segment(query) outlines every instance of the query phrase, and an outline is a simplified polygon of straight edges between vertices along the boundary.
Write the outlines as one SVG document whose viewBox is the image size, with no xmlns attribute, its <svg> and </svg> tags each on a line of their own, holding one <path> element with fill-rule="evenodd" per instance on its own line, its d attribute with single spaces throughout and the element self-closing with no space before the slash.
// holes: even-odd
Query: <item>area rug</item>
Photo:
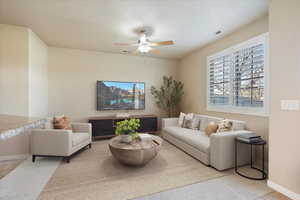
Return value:
<svg viewBox="0 0 300 200">
<path fill-rule="evenodd" d="M 57 168 L 60 164 L 60 158 L 39 158 L 34 164 L 31 160 L 31 156 L 28 159 L 24 160 L 21 164 L 0 180 L 0 200 L 36 200 L 39 196 L 45 186 L 50 178 L 54 173 Z"/>
<path fill-rule="evenodd" d="M 155 193 L 182 186 L 207 180 L 227 175 L 226 174 L 206 166 L 165 141 L 163 143 L 161 150 L 155 159 L 143 167 L 131 167 L 123 165 L 113 158 L 108 147 L 108 140 L 94 142 L 92 149 L 87 149 L 74 157 L 69 164 L 62 162 L 53 175 L 40 195 L 39 199 L 44 200 L 54 199 L 65 200 L 121 200 L 130 199 Z"/>
</svg>

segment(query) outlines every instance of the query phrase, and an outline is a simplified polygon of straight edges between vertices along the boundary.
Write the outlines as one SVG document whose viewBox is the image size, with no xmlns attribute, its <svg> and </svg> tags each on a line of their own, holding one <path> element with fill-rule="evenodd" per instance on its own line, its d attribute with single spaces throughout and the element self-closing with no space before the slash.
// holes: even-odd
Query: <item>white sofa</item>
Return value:
<svg viewBox="0 0 300 200">
<path fill-rule="evenodd" d="M 200 119 L 200 130 L 195 130 L 184 128 L 178 126 L 178 118 L 166 118 L 162 119 L 162 132 L 163 138 L 181 149 L 195 158 L 199 160 L 203 163 L 211 166 L 219 170 L 223 170 L 233 168 L 235 163 L 235 138 L 239 135 L 245 134 L 251 132 L 244 129 L 246 124 L 244 121 L 231 120 L 233 123 L 232 131 L 228 132 L 224 132 L 212 134 L 209 138 L 204 131 L 208 123 L 212 121 L 214 122 L 218 122 L 223 119 L 215 117 L 203 115 L 197 115 Z M 245 145 L 238 144 L 238 161 L 238 165 L 244 165 L 249 163 L 250 158 L 249 147 Z"/>
<path fill-rule="evenodd" d="M 87 146 L 91 147 L 92 139 L 92 135 L 91 124 L 87 123 L 71 123 L 72 130 L 62 130 L 54 129 L 51 127 L 47 127 L 44 129 L 36 129 L 32 130 L 31 137 L 31 145 L 32 161 L 34 162 L 36 157 L 59 156 L 64 157 L 67 162 L 69 162 L 71 157 L 74 153 Z"/>
</svg>

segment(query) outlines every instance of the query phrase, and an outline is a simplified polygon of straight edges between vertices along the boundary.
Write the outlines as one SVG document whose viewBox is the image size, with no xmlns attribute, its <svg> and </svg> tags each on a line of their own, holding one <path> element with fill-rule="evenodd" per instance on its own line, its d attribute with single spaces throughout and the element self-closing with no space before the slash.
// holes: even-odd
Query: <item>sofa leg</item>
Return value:
<svg viewBox="0 0 300 200">
<path fill-rule="evenodd" d="M 92 143 L 91 143 L 87 146 L 89 146 L 90 149 L 92 147 Z"/>
<path fill-rule="evenodd" d="M 35 162 L 36 156 L 34 155 L 32 155 L 32 162 Z"/>
</svg>

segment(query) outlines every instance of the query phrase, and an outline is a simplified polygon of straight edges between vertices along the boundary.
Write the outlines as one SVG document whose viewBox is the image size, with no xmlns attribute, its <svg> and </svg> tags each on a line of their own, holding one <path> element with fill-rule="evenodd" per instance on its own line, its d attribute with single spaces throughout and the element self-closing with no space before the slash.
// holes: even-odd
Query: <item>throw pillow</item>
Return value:
<svg viewBox="0 0 300 200">
<path fill-rule="evenodd" d="M 71 125 L 71 124 L 68 117 L 64 116 L 63 119 L 64 119 L 65 129 L 70 130 L 72 130 Z"/>
<path fill-rule="evenodd" d="M 194 130 L 199 130 L 201 121 L 200 122 L 200 118 L 196 116 L 194 116 L 193 120 L 192 118 L 191 128 Z"/>
<path fill-rule="evenodd" d="M 53 125 L 54 129 L 64 129 L 64 119 L 62 118 L 58 118 L 54 117 L 53 121 Z"/>
<path fill-rule="evenodd" d="M 212 134 L 217 132 L 218 128 L 218 124 L 217 124 L 214 122 L 209 122 L 206 128 L 205 127 L 205 131 L 206 135 L 210 136 Z"/>
<path fill-rule="evenodd" d="M 192 124 L 193 120 L 191 119 L 185 119 L 183 124 L 183 128 L 193 129 L 192 128 Z"/>
<path fill-rule="evenodd" d="M 186 114 L 184 120 L 183 124 L 183 128 L 193 129 L 192 128 L 192 127 L 194 115 L 193 113 L 188 113 L 190 114 Z"/>
<path fill-rule="evenodd" d="M 54 117 L 53 121 L 53 125 L 54 129 L 69 129 L 70 131 L 71 127 L 70 123 L 67 117 L 63 115 L 64 116 Z"/>
<path fill-rule="evenodd" d="M 178 125 L 179 127 L 183 127 L 183 125 L 186 114 L 181 112 L 178 120 Z"/>
<path fill-rule="evenodd" d="M 233 126 L 233 125 L 232 121 L 230 121 L 226 119 L 224 120 L 223 120 L 219 123 L 217 132 L 220 133 L 218 132 L 222 132 L 231 131 Z"/>
</svg>

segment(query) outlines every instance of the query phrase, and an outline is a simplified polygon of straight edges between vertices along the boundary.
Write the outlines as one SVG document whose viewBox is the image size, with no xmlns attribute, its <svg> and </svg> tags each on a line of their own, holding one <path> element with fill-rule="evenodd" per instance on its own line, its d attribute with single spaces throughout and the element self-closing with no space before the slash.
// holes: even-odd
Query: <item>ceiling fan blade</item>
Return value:
<svg viewBox="0 0 300 200">
<path fill-rule="evenodd" d="M 160 46 L 173 45 L 174 43 L 171 39 L 170 41 L 166 41 L 156 42 L 150 42 L 150 46 Z"/>
<path fill-rule="evenodd" d="M 154 54 L 160 54 L 160 51 L 156 49 L 152 48 L 149 50 L 149 51 Z"/>
<path fill-rule="evenodd" d="M 139 44 L 135 43 L 114 43 L 114 45 L 119 46 L 136 46 Z"/>
</svg>

